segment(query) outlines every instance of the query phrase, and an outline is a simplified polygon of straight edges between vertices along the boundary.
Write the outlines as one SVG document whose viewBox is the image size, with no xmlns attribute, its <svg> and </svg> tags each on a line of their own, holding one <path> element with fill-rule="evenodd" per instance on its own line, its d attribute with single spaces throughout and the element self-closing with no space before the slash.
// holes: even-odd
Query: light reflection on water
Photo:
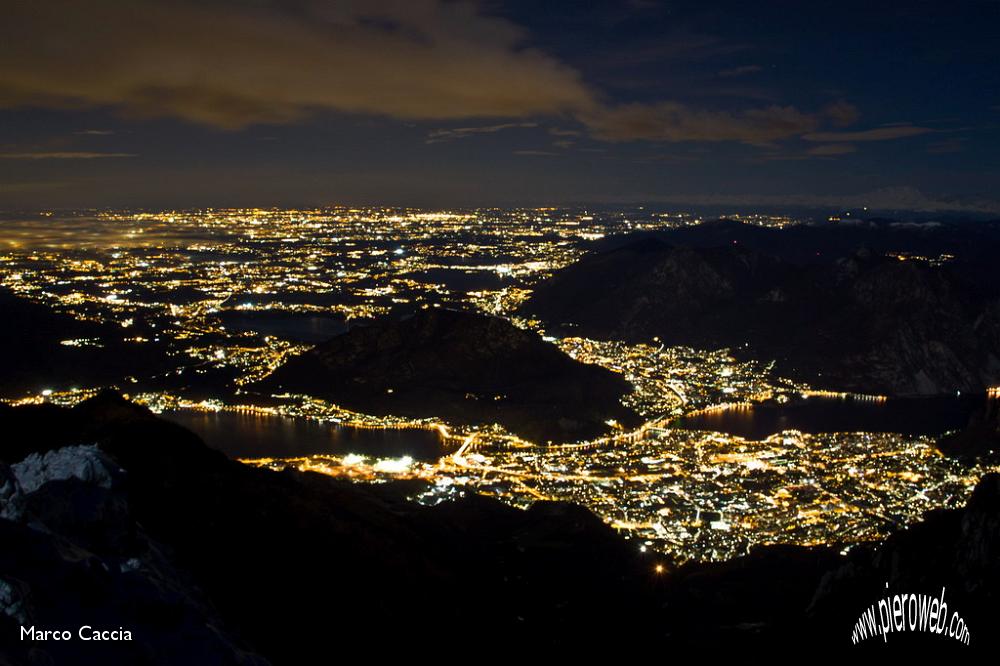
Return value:
<svg viewBox="0 0 1000 666">
<path fill-rule="evenodd" d="M 437 431 L 414 429 L 372 429 L 341 426 L 308 419 L 223 411 L 177 410 L 162 412 L 162 418 L 178 423 L 198 434 L 208 445 L 221 451 L 233 458 L 293 457 L 321 454 L 345 455 L 351 453 L 375 457 L 401 457 L 407 455 L 416 460 L 433 462 L 446 453 Z"/>
<path fill-rule="evenodd" d="M 935 435 L 965 427 L 974 413 L 983 406 L 988 398 L 983 394 L 965 394 L 958 396 L 943 396 L 916 398 L 892 398 L 882 401 L 875 401 L 841 398 L 813 397 L 803 401 L 782 405 L 765 404 L 706 411 L 678 419 L 675 425 L 686 429 L 716 431 L 753 439 L 762 439 L 772 434 L 786 430 L 797 430 L 809 433 L 840 432 L 892 432 L 910 435 Z"/>
</svg>

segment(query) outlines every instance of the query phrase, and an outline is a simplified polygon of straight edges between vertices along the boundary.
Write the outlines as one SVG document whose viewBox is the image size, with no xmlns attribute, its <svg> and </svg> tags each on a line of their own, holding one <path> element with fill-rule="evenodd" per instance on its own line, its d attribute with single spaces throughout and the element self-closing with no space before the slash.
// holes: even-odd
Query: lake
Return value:
<svg viewBox="0 0 1000 666">
<path fill-rule="evenodd" d="M 446 452 L 438 432 L 421 429 L 372 429 L 343 426 L 315 421 L 310 419 L 263 415 L 230 411 L 212 412 L 193 410 L 164 411 L 161 417 L 179 424 L 198 434 L 208 445 L 221 451 L 234 458 L 281 457 L 294 457 L 318 454 L 344 455 L 350 453 L 383 458 L 408 455 L 416 460 L 435 461 Z"/>
<path fill-rule="evenodd" d="M 988 398 L 985 394 L 965 394 L 960 396 L 893 398 L 882 401 L 847 398 L 813 397 L 785 404 L 766 403 L 752 406 L 709 411 L 678 419 L 672 425 L 680 428 L 717 431 L 753 439 L 760 439 L 783 430 L 798 430 L 809 433 L 862 431 L 873 432 L 896 432 L 911 435 L 934 435 L 965 427 L 973 413 L 984 406 Z"/>
<path fill-rule="evenodd" d="M 342 316 L 319 315 L 315 314 L 265 310 L 263 311 L 226 311 L 219 314 L 219 318 L 227 329 L 239 331 L 253 331 L 263 335 L 272 335 L 280 338 L 307 343 L 317 343 L 325 341 L 348 330 L 347 324 Z"/>
</svg>

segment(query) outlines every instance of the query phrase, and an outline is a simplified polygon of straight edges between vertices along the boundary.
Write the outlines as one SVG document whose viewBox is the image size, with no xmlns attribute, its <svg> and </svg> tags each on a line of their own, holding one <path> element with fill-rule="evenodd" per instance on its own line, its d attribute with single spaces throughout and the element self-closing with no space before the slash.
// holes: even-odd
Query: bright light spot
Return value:
<svg viewBox="0 0 1000 666">
<path fill-rule="evenodd" d="M 392 474 L 404 473 L 408 471 L 414 460 L 409 456 L 405 456 L 398 459 L 389 459 L 379 460 L 373 467 L 375 471 Z"/>
</svg>

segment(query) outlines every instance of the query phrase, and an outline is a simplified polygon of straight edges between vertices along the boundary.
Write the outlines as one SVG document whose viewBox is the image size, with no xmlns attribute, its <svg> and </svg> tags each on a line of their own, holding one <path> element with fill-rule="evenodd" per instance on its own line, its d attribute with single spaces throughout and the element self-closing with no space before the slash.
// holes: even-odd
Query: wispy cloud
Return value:
<svg viewBox="0 0 1000 666">
<path fill-rule="evenodd" d="M 49 151 L 45 152 L 39 151 L 37 152 L 12 152 L 0 153 L 0 159 L 23 160 L 82 160 L 116 158 L 129 158 L 137 156 L 131 153 L 99 152 L 73 151 Z"/>
<path fill-rule="evenodd" d="M 678 203 L 692 205 L 719 206 L 799 207 L 808 208 L 858 208 L 867 207 L 873 210 L 893 210 L 919 212 L 955 212 L 993 214 L 1000 213 L 1000 201 L 980 198 L 950 198 L 929 196 L 914 187 L 901 187 L 884 188 L 861 194 L 827 195 L 795 194 L 783 195 L 759 195 L 755 194 L 662 196 L 650 199 L 667 203 Z"/>
<path fill-rule="evenodd" d="M 47 190 L 65 187 L 71 184 L 67 182 L 57 181 L 43 181 L 39 182 L 0 182 L 0 193 L 16 193 L 42 191 Z"/>
<path fill-rule="evenodd" d="M 951 154 L 961 152 L 964 148 L 964 138 L 953 138 L 941 141 L 933 142 L 927 145 L 926 152 L 930 154 Z"/>
<path fill-rule="evenodd" d="M 801 137 L 806 141 L 827 143 L 834 142 L 862 142 L 891 140 L 921 135 L 936 131 L 930 128 L 910 125 L 892 125 L 866 130 L 847 132 L 818 132 L 805 134 Z"/>
<path fill-rule="evenodd" d="M 664 102 L 657 104 L 635 104 L 625 105 L 584 115 L 583 119 L 596 138 L 608 141 L 650 140 L 668 142 L 697 141 L 731 141 L 752 144 L 765 144 L 810 132 L 818 128 L 821 119 L 815 114 L 808 114 L 790 106 L 773 106 L 737 112 L 705 110 L 674 102 Z"/>
<path fill-rule="evenodd" d="M 553 156 L 558 155 L 558 153 L 549 151 L 537 150 L 516 150 L 512 153 L 516 155 L 529 156 Z"/>
<path fill-rule="evenodd" d="M 841 99 L 825 107 L 824 115 L 830 120 L 832 124 L 838 127 L 847 127 L 857 122 L 860 116 L 860 113 L 856 106 L 842 99 Z"/>
<path fill-rule="evenodd" d="M 838 144 L 825 144 L 811 148 L 806 152 L 810 155 L 819 156 L 833 156 L 847 154 L 857 152 L 857 146 L 847 143 L 840 143 Z"/>
<path fill-rule="evenodd" d="M 718 72 L 718 76 L 725 78 L 737 77 L 755 73 L 762 71 L 763 68 L 759 65 L 751 64 L 753 65 L 746 65 L 725 69 Z"/>
<path fill-rule="evenodd" d="M 858 116 L 857 108 L 847 102 L 838 101 L 816 112 L 805 112 L 793 106 L 773 105 L 734 111 L 699 108 L 677 102 L 663 102 L 651 104 L 630 104 L 607 108 L 600 107 L 581 114 L 580 118 L 588 127 L 595 138 L 606 141 L 627 141 L 642 140 L 666 142 L 735 142 L 760 146 L 771 146 L 776 142 L 814 133 L 827 124 L 841 126 L 849 123 Z"/>
<path fill-rule="evenodd" d="M 537 127 L 537 123 L 533 122 L 519 122 L 517 123 L 507 123 L 485 126 L 479 126 L 441 129 L 433 130 L 428 134 L 427 143 L 437 143 L 461 139 L 476 135 L 487 134 L 491 134 L 510 129 L 525 128 L 532 128 Z"/>
</svg>

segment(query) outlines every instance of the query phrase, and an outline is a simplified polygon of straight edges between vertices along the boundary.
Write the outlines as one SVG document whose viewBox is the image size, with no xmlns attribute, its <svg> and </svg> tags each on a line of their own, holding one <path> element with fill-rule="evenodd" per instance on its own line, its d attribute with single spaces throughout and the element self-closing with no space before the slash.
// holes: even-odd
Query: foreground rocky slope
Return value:
<svg viewBox="0 0 1000 666">
<path fill-rule="evenodd" d="M 1000 399 L 989 400 L 978 410 L 972 414 L 965 428 L 948 434 L 938 442 L 939 449 L 946 454 L 959 457 L 972 458 L 1000 451 Z"/>
<path fill-rule="evenodd" d="M 596 366 L 577 363 L 537 336 L 498 318 L 443 309 L 428 309 L 400 321 L 385 320 L 351 330 L 285 363 L 259 386 L 270 392 L 307 393 L 365 413 L 419 417 L 436 416 L 458 423 L 500 423 L 521 436 L 537 441 L 569 441 L 593 437 L 609 430 L 606 421 L 613 419 L 624 425 L 637 425 L 638 417 L 620 404 L 619 399 L 631 388 L 620 376 Z"/>
<path fill-rule="evenodd" d="M 879 256 L 864 249 L 820 261 L 796 262 L 750 248 L 734 239 L 730 244 L 710 247 L 675 245 L 684 235 L 646 238 L 588 256 L 558 272 L 538 288 L 523 310 L 557 327 L 592 337 L 647 341 L 655 337 L 666 343 L 708 348 L 729 347 L 746 356 L 779 361 L 779 371 L 827 388 L 896 394 L 926 394 L 979 390 L 1000 383 L 1000 297 L 994 284 L 973 281 L 976 271 Z"/>
<path fill-rule="evenodd" d="M 403 487 L 350 485 L 314 474 L 276 473 L 243 466 L 205 447 L 194 435 L 114 396 L 104 395 L 70 410 L 50 407 L 0 408 L 3 514 L 0 518 L 0 663 L 209 664 L 305 664 L 350 648 L 403 656 L 432 644 L 455 654 L 518 653 L 541 648 L 577 653 L 612 642 L 626 653 L 657 654 L 670 647 L 740 646 L 743 651 L 849 647 L 852 625 L 864 608 L 891 592 L 935 592 L 947 585 L 949 603 L 968 621 L 976 647 L 996 646 L 997 596 L 1000 575 L 1000 477 L 985 477 L 965 510 L 939 512 L 881 545 L 855 547 L 846 558 L 830 548 L 763 548 L 728 563 L 687 565 L 656 574 L 657 559 L 622 540 L 589 512 L 571 505 L 540 503 L 526 513 L 478 496 L 429 508 L 405 501 Z M 92 624 L 134 631 L 132 643 L 25 643 L 12 639 L 24 622 L 47 628 Z M 961 647 L 942 636 L 922 636 L 943 648 Z"/>
<path fill-rule="evenodd" d="M 93 663 L 217 663 L 203 657 L 212 645 L 201 645 L 176 618 L 181 612 L 171 599 L 154 598 L 147 613 L 104 579 L 103 569 L 114 571 L 119 561 L 138 558 L 141 570 L 155 566 L 141 543 L 124 542 L 102 551 L 95 545 L 125 512 L 124 532 L 138 531 L 188 577 L 191 597 L 211 599 L 211 608 L 200 609 L 202 627 L 228 627 L 255 650 L 278 664 L 307 663 L 341 641 L 393 651 L 410 651 L 414 641 L 445 640 L 450 646 L 475 644 L 484 630 L 553 646 L 575 642 L 576 630 L 624 630 L 624 623 L 652 616 L 651 598 L 645 593 L 646 568 L 636 561 L 635 552 L 589 512 L 568 505 L 542 504 L 526 513 L 480 497 L 432 508 L 411 504 L 392 487 L 347 485 L 319 475 L 270 472 L 243 466 L 204 446 L 194 435 L 122 400 L 106 396 L 69 410 L 46 407 L 0 410 L 0 425 L 7 433 L 0 456 L 9 464 L 33 453 L 92 441 L 122 469 L 122 500 L 113 514 L 77 517 L 76 501 L 45 502 L 51 520 L 59 516 L 59 537 L 72 544 L 100 584 L 93 594 L 121 624 L 132 625 L 150 659 L 107 661 Z M 6 540 L 2 578 L 19 581 L 34 624 L 50 627 L 75 614 L 81 622 L 90 622 L 94 581 L 84 575 L 62 586 L 47 587 L 43 577 L 24 574 L 35 557 L 31 527 L 22 525 Z M 155 657 L 165 636 L 190 647 L 192 660 Z M 13 617 L 0 617 L 0 637 L 16 635 Z M 634 607 L 620 619 L 616 611 L 625 604 Z M 588 599 L 603 599 L 596 613 Z M 0 652 L 24 647 L 5 643 Z M 58 655 L 59 646 L 39 646 Z"/>
</svg>

